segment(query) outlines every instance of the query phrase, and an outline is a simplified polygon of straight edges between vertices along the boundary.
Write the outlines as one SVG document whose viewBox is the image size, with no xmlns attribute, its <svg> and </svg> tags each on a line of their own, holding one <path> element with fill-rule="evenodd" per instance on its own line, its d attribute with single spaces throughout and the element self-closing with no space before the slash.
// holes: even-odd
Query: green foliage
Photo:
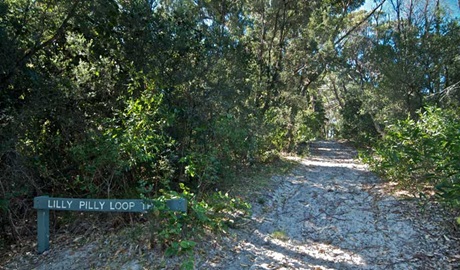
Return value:
<svg viewBox="0 0 460 270">
<path fill-rule="evenodd" d="M 78 173 L 70 176 L 70 181 L 66 181 L 62 186 L 55 185 L 62 193 L 69 194 L 78 194 L 85 197 L 111 197 L 124 192 L 127 187 L 123 176 L 123 168 L 127 167 L 126 161 L 120 159 L 119 149 L 108 137 L 101 134 L 94 133 L 85 140 L 73 146 L 68 149 L 69 159 L 76 166 L 75 169 Z"/>
<path fill-rule="evenodd" d="M 309 141 L 322 136 L 325 120 L 324 111 L 318 109 L 296 110 L 295 108 L 285 107 L 279 108 L 275 107 L 268 110 L 265 115 L 266 134 L 264 139 L 265 143 L 270 144 L 266 148 L 271 149 L 275 149 L 278 151 L 293 151 L 293 150 Z"/>
<path fill-rule="evenodd" d="M 241 219 L 249 215 L 250 205 L 237 198 L 232 198 L 220 192 L 216 192 L 208 196 L 204 199 L 199 199 L 181 182 L 180 187 L 183 192 L 179 193 L 172 191 L 163 191 L 163 195 L 154 200 L 150 200 L 145 197 L 144 193 L 141 194 L 147 201 L 152 202 L 155 206 L 150 212 L 151 219 L 149 220 L 149 224 L 151 236 L 151 242 L 165 249 L 165 256 L 172 256 L 182 254 L 187 254 L 190 258 L 183 265 L 184 270 L 193 265 L 193 252 L 196 242 L 192 240 L 197 238 L 198 236 L 208 230 L 219 232 L 224 232 L 228 226 L 234 226 Z M 181 213 L 168 211 L 165 200 L 181 197 L 187 200 L 188 208 L 187 213 Z"/>
<path fill-rule="evenodd" d="M 202 198 L 190 197 L 191 211 L 187 218 L 206 227 L 221 228 L 232 223 L 224 206 L 236 209 L 243 206 L 223 194 L 203 195 L 228 181 L 239 172 L 259 162 L 275 160 L 280 151 L 304 152 L 308 141 L 324 136 L 324 127 L 332 107 L 323 84 L 325 74 L 337 73 L 337 85 L 343 81 L 343 92 L 354 83 L 353 94 L 358 101 L 346 100 L 342 106 L 347 135 L 366 136 L 372 120 L 383 123 L 382 115 L 401 105 L 405 98 L 411 98 L 397 113 L 418 108 L 418 94 L 440 79 L 426 79 L 444 73 L 445 86 L 458 79 L 458 57 L 443 57 L 432 66 L 423 65 L 437 58 L 437 47 L 456 52 L 458 25 L 445 23 L 436 35 L 426 37 L 427 43 L 415 43 L 418 33 L 408 32 L 408 42 L 400 42 L 393 35 L 388 42 L 378 27 L 374 43 L 383 45 L 375 49 L 367 47 L 368 36 L 346 44 L 342 35 L 362 19 L 362 15 L 351 15 L 364 1 L 221 1 L 142 1 L 7 1 L 0 2 L 0 180 L 2 186 L 0 202 L 0 225 L 13 232 L 17 226 L 7 216 L 28 217 L 33 196 L 43 194 L 78 197 L 134 197 L 140 187 L 148 198 L 179 191 L 182 182 Z M 170 240 L 181 233 L 185 223 L 174 215 L 162 221 L 172 229 L 157 237 Z M 168 244 L 176 253 L 191 246 L 176 239 Z M 27 207 L 12 207 L 14 201 L 26 201 Z M 396 82 L 392 83 L 392 78 L 401 79 L 412 77 L 412 82 Z M 429 74 L 422 75 L 420 66 L 425 66 Z M 420 52 L 428 53 L 421 61 L 417 56 Z M 18 236 L 33 230 L 9 233 Z M 400 51 L 410 52 L 415 47 L 412 54 L 400 55 Z M 404 68 L 405 73 L 398 77 L 399 68 Z M 431 93 L 443 90 L 437 85 Z M 373 92 L 373 86 L 384 90 Z M 349 78 L 362 78 L 349 83 Z M 384 80 L 378 74 L 389 75 Z M 338 98 L 346 96 L 337 91 Z"/>
<path fill-rule="evenodd" d="M 419 113 L 419 121 L 406 119 L 388 127 L 385 137 L 375 147 L 375 157 L 368 160 L 374 170 L 390 179 L 398 181 L 407 186 L 418 188 L 425 184 L 436 185 L 438 192 L 438 198 L 459 207 L 460 189 L 459 185 L 460 173 L 460 125 L 458 121 L 458 112 L 428 106 L 423 113 Z"/>
<path fill-rule="evenodd" d="M 144 181 L 154 186 L 154 192 L 164 188 L 169 190 L 169 183 L 172 179 L 173 169 L 170 161 L 174 145 L 174 141 L 165 133 L 165 129 L 171 124 L 171 116 L 162 108 L 163 98 L 161 94 L 156 94 L 153 83 L 149 83 L 145 92 L 138 98 L 132 98 L 127 103 L 127 107 L 121 112 L 117 113 L 115 118 L 111 120 L 110 127 L 107 131 L 106 135 L 110 136 L 112 142 L 118 146 L 121 159 L 127 163 L 126 169 L 135 175 L 138 181 Z"/>
<path fill-rule="evenodd" d="M 367 145 L 373 141 L 378 135 L 375 129 L 372 117 L 367 113 L 363 111 L 363 104 L 358 98 L 354 97 L 349 97 L 345 99 L 345 105 L 340 111 L 341 116 L 342 120 L 340 128 L 340 135 L 345 138 L 350 139 L 359 144 L 365 144 Z"/>
<path fill-rule="evenodd" d="M 285 231 L 280 230 L 276 230 L 271 234 L 271 238 L 272 237 L 275 239 L 282 241 L 287 241 L 289 240 L 289 236 L 287 235 Z"/>
<path fill-rule="evenodd" d="M 338 54 L 336 61 L 328 71 L 324 86 L 328 88 L 329 106 L 341 125 L 341 136 L 358 142 L 371 143 L 381 137 L 386 126 L 399 120 L 403 121 L 409 115 L 412 120 L 416 121 L 418 116 L 417 111 L 433 104 L 442 107 L 458 99 L 458 89 L 456 85 L 460 79 L 458 75 L 458 51 L 452 51 L 452 47 L 458 47 L 459 37 L 459 20 L 446 14 L 442 1 L 435 5 L 427 5 L 422 8 L 422 2 L 412 2 L 401 0 L 399 5 L 389 6 L 369 17 L 367 11 L 353 12 L 345 21 L 350 27 L 360 25 L 355 32 L 351 32 L 344 41 L 336 47 Z M 419 13 L 413 11 L 417 9 L 424 11 Z"/>
<path fill-rule="evenodd" d="M 259 148 L 258 143 L 257 132 L 251 132 L 253 127 L 253 119 L 247 118 L 247 121 L 229 113 L 222 116 L 216 116 L 214 120 L 208 123 L 209 128 L 195 128 L 190 139 L 200 139 L 200 137 L 205 137 L 206 141 L 192 145 L 179 160 L 179 167 L 183 173 L 182 177 L 195 190 L 205 191 L 212 187 L 216 187 L 223 182 L 232 178 L 239 169 L 248 166 L 257 161 Z"/>
<path fill-rule="evenodd" d="M 457 172 L 457 175 L 448 180 L 436 185 L 436 189 L 438 190 L 438 194 L 437 195 L 439 199 L 443 201 L 456 208 L 460 208 L 460 182 L 459 177 Z"/>
<path fill-rule="evenodd" d="M 331 17 L 321 30 L 328 35 L 316 34 L 308 19 L 314 15 L 316 21 L 329 16 L 320 9 L 331 4 L 319 1 L 279 4 L 225 1 L 221 6 L 209 1 L 175 1 L 159 4 L 149 1 L 132 1 L 116 2 L 103 0 L 98 2 L 66 1 L 5 1 L 0 4 L 0 150 L 0 182 L 4 188 L 1 195 L 1 225 L 8 225 L 12 231 L 16 226 L 6 218 L 11 211 L 26 211 L 10 207 L 13 199 L 27 200 L 30 208 L 32 196 L 45 193 L 54 196 L 93 197 L 131 197 L 137 195 L 136 187 L 141 182 L 146 196 L 155 197 L 162 192 L 178 190 L 180 183 L 185 182 L 199 195 L 228 180 L 239 171 L 259 161 L 274 159 L 278 150 L 293 150 L 296 145 L 319 135 L 325 118 L 320 104 L 309 99 L 306 83 L 317 79 L 326 66 L 322 58 L 332 49 L 331 42 L 339 18 Z M 202 213 L 209 215 L 211 206 L 201 201 L 192 205 L 194 220 L 207 222 Z M 220 200 L 235 203 L 221 194 L 207 199 L 218 205 Z M 341 4 L 335 2 L 329 12 L 334 16 L 340 14 Z M 301 95 L 292 95 L 300 85 L 304 88 Z M 350 10 L 356 8 L 361 1 L 351 1 Z M 301 74 L 291 75 L 299 66 L 303 66 Z M 258 20 L 265 9 L 268 20 Z M 292 14 L 282 20 L 275 14 Z M 225 219 L 216 213 L 212 220 Z M 318 52 L 323 42 L 328 49 Z M 299 40 L 288 47 L 288 40 Z M 215 227 L 221 227 L 224 222 L 216 222 Z M 292 25 L 302 26 L 299 32 Z M 14 216 L 29 216 L 15 212 Z"/>
</svg>

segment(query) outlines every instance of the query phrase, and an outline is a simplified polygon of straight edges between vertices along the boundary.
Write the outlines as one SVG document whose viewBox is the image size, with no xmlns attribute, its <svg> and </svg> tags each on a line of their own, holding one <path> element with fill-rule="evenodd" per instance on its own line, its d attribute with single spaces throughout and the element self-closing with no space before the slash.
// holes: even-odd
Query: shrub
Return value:
<svg viewBox="0 0 460 270">
<path fill-rule="evenodd" d="M 166 257 L 181 254 L 185 254 L 189 255 L 189 259 L 184 262 L 183 267 L 189 265 L 193 265 L 193 249 L 196 244 L 195 240 L 198 236 L 206 231 L 225 232 L 227 227 L 235 225 L 239 219 L 243 218 L 249 215 L 250 205 L 237 198 L 232 198 L 225 194 L 218 192 L 210 194 L 206 198 L 200 199 L 193 193 L 184 184 L 180 184 L 181 193 L 170 191 L 163 191 L 163 195 L 153 200 L 155 206 L 150 213 L 151 218 L 148 223 L 149 224 L 150 242 L 164 249 Z M 180 197 L 187 199 L 188 209 L 187 213 L 179 213 L 167 211 L 165 200 Z M 145 199 L 151 201 L 145 194 L 141 188 L 141 196 Z"/>
<path fill-rule="evenodd" d="M 418 188 L 426 184 L 436 186 L 438 192 L 436 197 L 459 207 L 460 189 L 460 124 L 457 120 L 458 112 L 434 107 L 429 107 L 419 114 L 419 119 L 415 121 L 408 118 L 388 127 L 385 136 L 375 147 L 374 157 L 368 160 L 372 168 L 389 179 L 398 181 L 407 186 Z"/>
</svg>

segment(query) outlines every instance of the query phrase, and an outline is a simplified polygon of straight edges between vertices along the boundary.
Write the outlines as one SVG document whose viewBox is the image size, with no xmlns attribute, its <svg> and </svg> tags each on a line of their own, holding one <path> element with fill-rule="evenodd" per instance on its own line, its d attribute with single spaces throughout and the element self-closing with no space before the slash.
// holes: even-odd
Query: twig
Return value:
<svg viewBox="0 0 460 270">
<path fill-rule="evenodd" d="M 335 42 L 334 41 L 334 45 L 338 45 L 341 42 L 349 35 L 354 31 L 362 24 L 366 21 L 386 2 L 386 0 L 383 0 L 380 4 L 375 7 L 366 17 L 357 24 L 354 26 L 346 33 Z"/>
</svg>

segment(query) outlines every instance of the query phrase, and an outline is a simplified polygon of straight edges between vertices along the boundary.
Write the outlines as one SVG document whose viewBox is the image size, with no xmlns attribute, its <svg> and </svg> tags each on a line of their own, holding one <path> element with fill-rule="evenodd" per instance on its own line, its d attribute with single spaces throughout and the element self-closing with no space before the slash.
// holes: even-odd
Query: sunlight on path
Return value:
<svg viewBox="0 0 460 270">
<path fill-rule="evenodd" d="M 290 156 L 285 159 L 297 161 L 302 164 L 308 166 L 312 166 L 329 167 L 338 168 L 338 167 L 354 169 L 359 170 L 367 170 L 368 166 L 364 164 L 349 163 L 341 162 L 335 162 L 328 160 L 301 160 L 301 159 L 297 157 L 292 157 Z"/>
<path fill-rule="evenodd" d="M 362 164 L 355 160 L 356 151 L 338 142 L 320 141 L 311 144 L 312 156 L 306 159 L 295 157 L 287 158 L 299 162 L 299 166 L 286 176 L 278 176 L 273 179 L 280 184 L 272 194 L 264 194 L 254 206 L 253 225 L 247 232 L 237 232 L 239 241 L 235 244 L 233 257 L 211 265 L 203 265 L 202 268 L 231 269 L 417 269 L 449 269 L 448 262 L 441 255 L 434 260 L 425 256 L 431 250 L 437 250 L 436 243 L 426 238 L 419 226 L 429 226 L 422 222 L 414 222 L 413 217 L 403 213 L 411 213 L 411 205 L 383 192 L 383 183 Z"/>
</svg>

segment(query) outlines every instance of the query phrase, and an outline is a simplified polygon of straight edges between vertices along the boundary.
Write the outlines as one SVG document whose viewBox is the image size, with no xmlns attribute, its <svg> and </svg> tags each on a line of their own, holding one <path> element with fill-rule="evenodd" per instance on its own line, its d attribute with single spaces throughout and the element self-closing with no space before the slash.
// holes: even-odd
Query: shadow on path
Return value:
<svg viewBox="0 0 460 270">
<path fill-rule="evenodd" d="M 450 269 L 449 262 L 442 255 L 428 258 L 424 254 L 431 254 L 444 247 L 436 246 L 437 242 L 427 240 L 425 232 L 421 230 L 420 224 L 425 225 L 423 221 L 414 221 L 412 216 L 404 213 L 414 212 L 414 205 L 384 193 L 384 184 L 363 165 L 355 160 L 356 154 L 355 150 L 343 144 L 330 141 L 318 141 L 310 144 L 312 156 L 306 159 L 293 158 L 301 164 L 288 175 L 275 177 L 279 185 L 272 194 L 265 194 L 261 204 L 254 203 L 253 225 L 249 232 L 239 232 L 239 241 L 235 247 L 235 259 L 210 267 L 217 269 Z"/>
</svg>

